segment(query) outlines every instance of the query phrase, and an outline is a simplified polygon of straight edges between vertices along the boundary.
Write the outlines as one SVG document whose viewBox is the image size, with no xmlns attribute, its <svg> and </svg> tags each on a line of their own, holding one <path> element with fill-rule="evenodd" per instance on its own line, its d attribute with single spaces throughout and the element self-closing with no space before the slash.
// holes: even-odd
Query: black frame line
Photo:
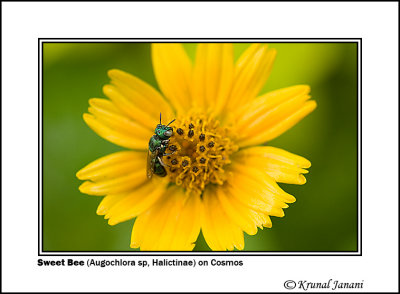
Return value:
<svg viewBox="0 0 400 294">
<path fill-rule="evenodd" d="M 38 138 L 38 230 L 38 256 L 122 256 L 130 257 L 145 256 L 162 256 L 166 257 L 181 256 L 218 256 L 239 257 L 247 256 L 251 257 L 260 256 L 349 256 L 362 256 L 362 143 L 362 44 L 362 38 L 38 38 Z M 214 43 L 228 42 L 235 43 L 250 43 L 256 41 L 267 43 L 356 43 L 357 45 L 357 163 L 357 251 L 273 251 L 159 251 L 47 251 L 43 251 L 43 77 L 43 43 L 171 43 L 175 42 L 184 43 L 196 43 L 209 42 Z"/>
</svg>

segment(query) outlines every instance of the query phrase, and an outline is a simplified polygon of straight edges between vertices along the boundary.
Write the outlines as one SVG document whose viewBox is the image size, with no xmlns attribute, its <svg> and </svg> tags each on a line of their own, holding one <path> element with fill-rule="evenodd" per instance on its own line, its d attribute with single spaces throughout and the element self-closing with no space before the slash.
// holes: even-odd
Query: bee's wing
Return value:
<svg viewBox="0 0 400 294">
<path fill-rule="evenodd" d="M 147 178 L 150 179 L 152 178 L 154 171 L 154 159 L 156 156 L 156 152 L 150 152 L 150 150 L 149 149 L 147 156 Z"/>
</svg>

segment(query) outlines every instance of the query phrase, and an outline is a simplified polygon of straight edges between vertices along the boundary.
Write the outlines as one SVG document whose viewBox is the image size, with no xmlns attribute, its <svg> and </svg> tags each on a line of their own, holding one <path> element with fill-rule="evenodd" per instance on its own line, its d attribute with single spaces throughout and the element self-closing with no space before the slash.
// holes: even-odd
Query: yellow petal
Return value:
<svg viewBox="0 0 400 294">
<path fill-rule="evenodd" d="M 302 175 L 309 172 L 304 168 L 309 168 L 311 165 L 310 161 L 302 157 L 278 148 L 267 146 L 259 146 L 257 147 L 246 148 L 237 152 L 235 159 L 240 161 L 244 165 L 254 167 L 264 171 L 277 182 L 292 184 L 299 184 L 301 185 L 306 183 L 306 178 Z"/>
<path fill-rule="evenodd" d="M 249 137 L 259 133 L 259 132 L 272 126 L 284 118 L 301 108 L 310 97 L 307 93 L 302 93 L 302 94 L 291 97 L 277 104 L 276 101 L 269 102 L 268 96 L 262 96 L 253 101 L 243 116 L 238 118 L 237 130 L 244 137 Z"/>
<path fill-rule="evenodd" d="M 295 201 L 295 199 L 292 195 L 288 194 L 282 190 L 270 176 L 261 170 L 249 165 L 243 165 L 241 161 L 235 160 L 235 162 L 232 166 L 232 177 L 230 178 L 226 187 L 230 195 L 234 197 L 240 202 L 253 210 L 265 213 L 265 214 L 274 216 L 283 217 L 284 213 L 282 209 L 288 207 L 287 203 L 291 203 Z"/>
<path fill-rule="evenodd" d="M 210 189 L 206 189 L 203 194 L 202 217 L 201 226 L 201 230 L 203 234 L 205 240 L 209 247 L 214 251 L 225 251 L 226 249 L 225 245 L 219 240 L 218 231 L 215 229 L 213 221 L 211 217 L 211 207 L 210 202 L 211 204 L 210 198 L 215 197 L 215 195 L 208 195 L 213 193 L 211 193 Z M 207 196 L 207 199 L 204 198 Z"/>
<path fill-rule="evenodd" d="M 203 194 L 203 212 L 202 231 L 205 239 L 209 247 L 213 250 L 219 251 L 234 250 L 234 247 L 241 251 L 244 247 L 244 239 L 243 232 L 237 224 L 232 221 L 224 211 L 216 194 L 218 189 L 207 188 Z"/>
<path fill-rule="evenodd" d="M 200 217 L 199 213 L 201 204 L 199 195 L 186 195 L 183 189 L 176 186 L 172 186 L 167 191 L 149 210 L 138 216 L 132 231 L 131 247 L 136 248 L 140 247 L 142 251 L 152 251 L 156 250 L 161 251 L 185 251 L 193 249 L 200 230 Z"/>
<path fill-rule="evenodd" d="M 231 109 L 235 109 L 242 105 L 247 103 L 256 97 L 256 96 L 264 85 L 270 74 L 276 54 L 276 49 L 270 49 L 268 50 L 266 45 L 261 46 L 258 44 L 253 44 L 244 52 L 237 62 L 235 70 L 235 76 L 232 90 L 229 101 L 229 106 Z"/>
<path fill-rule="evenodd" d="M 253 189 L 254 191 L 263 192 L 263 193 L 259 195 L 263 201 L 268 202 L 272 200 L 276 202 L 285 202 L 290 203 L 295 202 L 295 198 L 291 195 L 282 190 L 276 182 L 266 173 L 261 169 L 256 166 L 252 166 L 248 163 L 240 162 L 238 159 L 232 166 L 231 168 L 234 174 L 231 180 L 228 181 L 238 185 L 238 187 L 242 187 L 246 189 Z"/>
<path fill-rule="evenodd" d="M 187 198 L 185 203 L 175 227 L 175 233 L 171 245 L 172 250 L 179 250 L 179 248 L 187 248 L 193 246 L 194 248 L 194 243 L 197 239 L 200 232 L 201 220 L 201 209 L 202 203 L 199 194 L 194 194 Z"/>
<path fill-rule="evenodd" d="M 163 94 L 170 102 L 173 107 L 179 112 L 188 111 L 191 105 L 191 97 L 190 93 L 191 89 L 191 83 L 192 65 L 190 60 L 181 44 L 154 43 L 156 44 L 152 44 L 152 57 L 154 72 L 159 86 Z"/>
<path fill-rule="evenodd" d="M 117 203 L 123 199 L 127 196 L 127 193 L 122 193 L 118 194 L 115 194 L 104 196 L 98 207 L 96 213 L 99 215 L 106 215 L 109 210 Z"/>
<path fill-rule="evenodd" d="M 139 186 L 147 180 L 146 172 L 147 160 L 147 152 L 122 151 L 99 159 L 90 164 L 77 173 L 78 178 L 91 180 L 83 183 L 79 188 L 82 193 L 93 195 L 102 195 L 122 193 L 131 191 L 134 188 Z"/>
<path fill-rule="evenodd" d="M 119 223 L 133 218 L 137 216 L 150 208 L 165 192 L 167 183 L 162 181 L 160 178 L 153 178 L 151 181 L 145 182 L 142 186 L 138 187 L 131 192 L 110 209 L 108 211 L 105 217 L 107 219 L 109 219 L 109 225 L 115 225 Z"/>
<path fill-rule="evenodd" d="M 140 216 L 136 218 L 132 231 L 131 236 L 131 242 L 130 247 L 133 248 L 139 248 L 143 242 L 144 236 L 147 231 L 147 222 L 149 221 L 150 215 L 150 210 L 148 210 L 140 215 Z"/>
<path fill-rule="evenodd" d="M 123 71 L 114 69 L 109 71 L 108 74 L 111 79 L 111 83 L 116 87 L 118 91 L 137 107 L 145 111 L 152 116 L 153 119 L 151 123 L 158 122 L 160 111 L 162 114 L 163 120 L 168 122 L 175 118 L 174 111 L 167 101 L 163 98 L 161 94 L 151 86 L 138 78 Z M 155 126 L 151 129 L 153 130 Z"/>
<path fill-rule="evenodd" d="M 82 184 L 79 188 L 80 192 L 85 194 L 102 196 L 104 195 L 124 192 L 127 192 L 144 183 L 147 179 L 146 175 L 145 170 L 139 170 L 129 174 L 109 180 L 97 182 L 93 182 L 87 181 Z"/>
<path fill-rule="evenodd" d="M 171 210 L 173 205 L 173 201 L 168 201 L 166 195 L 170 195 L 168 190 L 167 193 L 159 199 L 159 201 L 149 210 L 143 213 L 137 217 L 134 225 L 132 230 L 131 241 L 131 247 L 136 248 L 140 247 L 141 251 L 157 251 L 158 241 L 160 232 L 164 227 L 166 221 Z M 155 208 L 160 206 L 164 209 L 158 209 L 155 214 Z"/>
<path fill-rule="evenodd" d="M 83 118 L 84 120 L 89 127 L 100 136 L 105 139 L 113 143 L 122 147 L 133 149 L 143 150 L 147 149 L 149 137 L 147 140 L 142 136 L 141 138 L 134 136 L 121 129 L 119 129 L 114 126 L 107 125 L 92 115 L 84 113 Z"/>
<path fill-rule="evenodd" d="M 127 97 L 121 93 L 120 89 L 113 85 L 104 85 L 103 90 L 104 94 L 109 98 L 110 98 L 113 103 L 118 109 L 122 113 L 123 113 L 128 117 L 140 124 L 151 131 L 155 129 L 155 126 L 158 122 L 158 117 L 154 117 L 148 112 L 146 108 L 142 108 L 135 104 L 131 97 Z"/>
<path fill-rule="evenodd" d="M 255 235 L 257 232 L 257 227 L 262 228 L 264 224 L 268 223 L 266 214 L 253 210 L 247 206 L 243 204 L 230 194 L 227 189 L 218 189 L 217 195 L 224 210 L 229 217 L 234 222 L 245 232 L 250 235 Z"/>
<path fill-rule="evenodd" d="M 311 97 L 303 90 L 310 89 L 307 86 L 296 88 L 297 91 L 288 91 L 282 90 L 282 97 L 277 97 L 278 93 L 274 92 L 272 96 L 267 95 L 262 96 L 250 103 L 246 111 L 240 116 L 236 118 L 237 123 L 238 143 L 240 147 L 262 144 L 275 138 L 292 127 L 303 118 L 315 109 L 317 105 L 315 101 L 306 101 Z M 288 92 L 294 95 L 288 97 Z M 269 103 L 269 97 L 272 97 L 271 103 Z"/>
<path fill-rule="evenodd" d="M 245 120 L 246 122 L 250 122 L 259 115 L 262 114 L 280 104 L 286 101 L 295 97 L 300 96 L 308 95 L 310 92 L 310 87 L 307 85 L 297 85 L 269 92 L 258 97 L 254 100 L 247 104 L 243 105 L 237 109 L 235 119 L 239 120 Z M 241 121 L 238 122 L 241 123 Z"/>
<path fill-rule="evenodd" d="M 197 46 L 195 65 L 193 71 L 193 82 L 192 97 L 194 105 L 199 107 L 204 110 L 207 110 L 218 115 L 225 105 L 232 86 L 234 72 L 233 55 L 233 48 L 232 44 L 214 43 L 212 44 L 202 43 Z"/>
<path fill-rule="evenodd" d="M 89 107 L 89 111 L 98 121 L 102 123 L 108 127 L 117 131 L 136 138 L 146 141 L 153 135 L 153 131 L 136 122 L 123 114 L 115 107 L 111 101 L 104 99 L 98 99 L 94 98 L 89 100 L 91 107 Z"/>
<path fill-rule="evenodd" d="M 147 152 L 128 151 L 120 151 L 100 158 L 94 161 L 83 168 L 77 172 L 76 176 L 81 180 L 85 180 L 98 181 L 105 180 L 113 178 L 124 175 L 128 173 L 142 168 L 142 165 L 146 163 Z"/>
</svg>

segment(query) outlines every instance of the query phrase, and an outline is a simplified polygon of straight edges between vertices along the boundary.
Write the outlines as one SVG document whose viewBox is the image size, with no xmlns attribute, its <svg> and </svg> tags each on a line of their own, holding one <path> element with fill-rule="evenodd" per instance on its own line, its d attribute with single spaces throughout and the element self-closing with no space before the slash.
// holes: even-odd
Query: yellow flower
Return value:
<svg viewBox="0 0 400 294">
<path fill-rule="evenodd" d="M 82 193 L 104 196 L 97 210 L 97 214 L 104 215 L 111 226 L 136 217 L 132 232 L 131 247 L 146 250 L 168 251 L 173 250 L 192 250 L 201 230 L 207 243 L 212 250 L 223 250 L 244 249 L 244 232 L 250 235 L 256 234 L 257 228 L 272 227 L 270 216 L 282 217 L 287 206 L 296 199 L 282 190 L 277 183 L 303 184 L 307 181 L 303 175 L 311 164 L 307 159 L 277 148 L 259 145 L 272 140 L 293 126 L 317 107 L 315 101 L 309 100 L 310 86 L 303 85 L 293 86 L 257 96 L 269 75 L 277 52 L 263 44 L 253 44 L 234 62 L 232 44 L 198 44 L 194 65 L 180 44 L 152 44 L 152 60 L 155 74 L 161 93 L 140 79 L 119 70 L 109 70 L 111 84 L 103 87 L 104 93 L 109 99 L 90 99 L 89 114 L 84 114 L 83 119 L 98 135 L 111 142 L 131 150 L 118 152 L 95 160 L 77 173 L 78 178 L 86 181 L 79 188 Z M 153 176 L 150 181 L 146 175 L 148 143 L 159 120 L 160 111 L 164 125 L 176 118 L 167 151 L 172 154 L 162 157 L 168 175 L 164 177 Z"/>
</svg>

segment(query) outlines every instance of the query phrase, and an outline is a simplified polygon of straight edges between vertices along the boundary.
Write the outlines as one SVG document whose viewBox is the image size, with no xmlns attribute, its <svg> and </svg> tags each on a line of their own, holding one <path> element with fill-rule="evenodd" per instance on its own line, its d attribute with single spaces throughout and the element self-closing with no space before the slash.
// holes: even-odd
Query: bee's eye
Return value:
<svg viewBox="0 0 400 294">
<path fill-rule="evenodd" d="M 172 130 L 169 130 L 165 132 L 164 135 L 168 137 L 172 136 Z"/>
</svg>

